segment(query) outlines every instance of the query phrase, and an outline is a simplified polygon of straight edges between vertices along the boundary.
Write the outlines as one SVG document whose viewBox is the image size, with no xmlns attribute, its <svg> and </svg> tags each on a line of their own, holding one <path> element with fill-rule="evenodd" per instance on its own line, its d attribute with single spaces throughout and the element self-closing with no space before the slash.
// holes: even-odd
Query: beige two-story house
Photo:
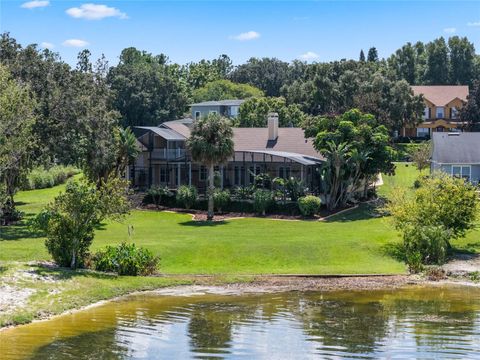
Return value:
<svg viewBox="0 0 480 360">
<path fill-rule="evenodd" d="M 459 111 L 466 103 L 469 92 L 468 86 L 464 85 L 432 85 L 428 86 L 411 86 L 415 95 L 422 95 L 424 99 L 425 105 L 423 116 L 423 122 L 416 127 L 409 128 L 405 128 L 402 135 L 408 137 L 423 137 L 427 138 L 431 137 L 433 132 L 456 132 L 461 131 L 465 124 L 462 123 L 459 118 Z"/>
</svg>

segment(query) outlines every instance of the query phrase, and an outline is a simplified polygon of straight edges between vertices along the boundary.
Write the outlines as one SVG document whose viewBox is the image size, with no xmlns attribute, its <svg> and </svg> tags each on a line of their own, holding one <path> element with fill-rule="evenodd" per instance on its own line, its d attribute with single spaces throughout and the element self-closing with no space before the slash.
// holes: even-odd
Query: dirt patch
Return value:
<svg viewBox="0 0 480 360">
<path fill-rule="evenodd" d="M 19 288 L 15 286 L 5 284 L 0 286 L 0 313 L 7 313 L 12 311 L 25 305 L 28 299 L 35 291 L 34 289 L 26 288 Z"/>
<path fill-rule="evenodd" d="M 265 293 L 299 291 L 327 291 L 350 290 L 363 290 L 392 289 L 421 283 L 422 281 L 419 277 L 408 275 L 393 275 L 391 276 L 372 276 L 324 277 L 270 276 L 258 276 L 249 282 L 244 282 L 221 285 L 208 285 L 216 282 L 214 277 L 204 277 L 195 279 L 197 285 L 176 287 L 161 289 L 154 291 L 155 294 L 177 296 L 187 296 L 200 295 L 208 293 L 212 294 L 235 295 L 247 293 Z"/>
<path fill-rule="evenodd" d="M 442 267 L 446 272 L 448 276 L 465 276 L 472 273 L 480 273 L 480 254 L 456 254 L 454 258 L 444 265 Z"/>
</svg>

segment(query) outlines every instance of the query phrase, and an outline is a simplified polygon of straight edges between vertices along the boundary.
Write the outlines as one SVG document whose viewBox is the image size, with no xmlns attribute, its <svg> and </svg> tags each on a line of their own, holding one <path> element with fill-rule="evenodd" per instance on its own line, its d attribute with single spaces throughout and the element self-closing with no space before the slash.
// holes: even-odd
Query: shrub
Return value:
<svg viewBox="0 0 480 360">
<path fill-rule="evenodd" d="M 48 251 L 58 265 L 75 268 L 84 266 L 89 254 L 89 248 L 94 237 L 94 232 L 105 219 L 119 219 L 128 212 L 130 206 L 126 196 L 128 187 L 128 182 L 115 178 L 103 183 L 99 189 L 96 184 L 71 181 L 67 184 L 65 192 L 59 195 L 37 215 L 33 222 L 33 226 L 37 229 L 44 232 L 47 238 L 45 242 Z"/>
<path fill-rule="evenodd" d="M 298 204 L 301 214 L 306 217 L 312 216 L 319 212 L 321 206 L 321 202 L 320 198 L 312 195 L 307 195 L 309 196 L 300 197 L 298 200 Z"/>
<path fill-rule="evenodd" d="M 191 186 L 183 185 L 178 188 L 176 196 L 176 199 L 179 204 L 187 209 L 189 209 L 194 206 L 197 200 L 197 190 L 195 186 Z"/>
<path fill-rule="evenodd" d="M 159 205 L 164 204 L 171 198 L 173 197 L 173 193 L 165 186 L 164 187 L 158 186 L 153 186 L 148 189 L 146 193 L 146 197 L 144 199 L 144 203 L 150 203 L 150 202 L 154 204 L 158 207 Z"/>
<path fill-rule="evenodd" d="M 270 190 L 259 189 L 254 192 L 254 208 L 256 212 L 262 215 L 265 215 L 266 211 L 273 202 L 273 194 Z"/>
<path fill-rule="evenodd" d="M 234 192 L 233 194 L 236 199 L 240 200 L 244 200 L 251 199 L 254 191 L 254 187 L 250 186 L 239 186 L 235 188 L 234 187 Z"/>
<path fill-rule="evenodd" d="M 59 166 L 54 166 L 49 169 L 45 169 L 41 167 L 33 169 L 28 175 L 25 183 L 22 187 L 22 189 L 27 190 L 40 189 L 49 188 L 57 185 L 62 184 L 69 178 L 79 173 L 79 170 L 72 166 L 67 166 L 57 165 Z"/>
<path fill-rule="evenodd" d="M 231 200 L 231 196 L 229 191 L 227 190 L 216 190 L 213 195 L 215 208 L 221 213 L 223 208 L 224 209 L 230 204 Z"/>
<path fill-rule="evenodd" d="M 144 248 L 138 247 L 134 244 L 128 244 L 124 242 L 116 247 L 108 246 L 102 251 L 97 252 L 93 257 L 93 261 L 95 270 L 109 272 L 115 272 L 121 275 L 126 275 L 135 276 L 142 275 L 142 276 L 154 274 L 156 272 L 160 259 L 149 250 Z"/>
<path fill-rule="evenodd" d="M 306 188 L 305 187 L 301 181 L 293 177 L 290 177 L 285 183 L 285 189 L 287 193 L 292 201 L 296 201 L 301 197 L 305 195 Z"/>
<path fill-rule="evenodd" d="M 417 258 L 420 253 L 420 260 L 422 264 L 437 264 L 441 265 L 445 262 L 448 246 L 448 242 L 452 233 L 443 227 L 439 226 L 420 226 L 410 227 L 404 231 L 404 246 L 405 248 L 407 261 L 413 256 L 417 262 Z"/>
</svg>

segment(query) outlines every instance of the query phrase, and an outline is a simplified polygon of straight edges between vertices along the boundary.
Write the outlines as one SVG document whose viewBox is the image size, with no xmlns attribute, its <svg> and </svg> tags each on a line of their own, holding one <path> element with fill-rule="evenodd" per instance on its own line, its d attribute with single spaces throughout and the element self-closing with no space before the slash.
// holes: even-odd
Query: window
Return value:
<svg viewBox="0 0 480 360">
<path fill-rule="evenodd" d="M 279 177 L 285 179 L 289 179 L 290 177 L 290 167 L 279 167 L 278 174 Z"/>
<path fill-rule="evenodd" d="M 444 107 L 436 107 L 436 118 L 441 119 L 445 117 L 444 111 Z"/>
<path fill-rule="evenodd" d="M 231 106 L 230 109 L 230 116 L 232 117 L 236 117 L 238 116 L 239 106 Z"/>
<path fill-rule="evenodd" d="M 243 181 L 244 167 L 242 166 L 235 166 L 234 169 L 234 185 L 242 185 Z"/>
<path fill-rule="evenodd" d="M 429 129 L 427 128 L 418 128 L 416 129 L 417 131 L 417 137 L 428 137 L 429 135 Z"/>
<path fill-rule="evenodd" d="M 161 168 L 160 166 L 160 181 L 161 183 L 165 183 L 168 182 L 168 175 L 167 168 L 162 166 Z"/>
<path fill-rule="evenodd" d="M 458 115 L 458 111 L 456 107 L 452 107 L 450 110 L 451 113 L 450 114 L 451 119 L 457 119 Z"/>
<path fill-rule="evenodd" d="M 255 176 L 261 173 L 260 171 L 260 167 L 258 165 L 255 169 L 252 165 L 249 169 L 249 176 L 250 174 L 249 180 L 252 185 L 255 181 Z"/>
<path fill-rule="evenodd" d="M 201 117 L 201 112 L 199 111 L 195 111 L 195 120 L 199 120 Z"/>
<path fill-rule="evenodd" d="M 470 179 L 471 175 L 471 166 L 469 165 L 452 165 L 452 176 L 462 178 L 468 180 Z"/>
<path fill-rule="evenodd" d="M 199 180 L 202 181 L 206 181 L 207 179 L 207 168 L 205 166 L 201 166 L 199 172 Z"/>
<path fill-rule="evenodd" d="M 429 107 L 425 107 L 423 117 L 423 119 L 429 119 L 430 115 L 430 111 Z"/>
<path fill-rule="evenodd" d="M 209 114 L 215 114 L 215 115 L 219 113 L 216 111 L 210 111 Z"/>
</svg>

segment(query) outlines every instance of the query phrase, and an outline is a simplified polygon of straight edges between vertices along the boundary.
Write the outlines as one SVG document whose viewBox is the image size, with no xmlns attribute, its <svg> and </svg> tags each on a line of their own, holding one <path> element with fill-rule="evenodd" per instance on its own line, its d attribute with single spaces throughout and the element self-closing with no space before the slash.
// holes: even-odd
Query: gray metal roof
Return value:
<svg viewBox="0 0 480 360">
<path fill-rule="evenodd" d="M 440 164 L 480 164 L 480 133 L 458 133 L 434 132 L 432 139 L 433 145 L 432 162 Z"/>
<path fill-rule="evenodd" d="M 171 129 L 166 128 L 154 127 L 138 126 L 135 128 L 151 131 L 167 140 L 175 141 L 179 141 L 187 139 L 184 136 L 177 132 Z"/>
<path fill-rule="evenodd" d="M 238 106 L 242 104 L 245 100 L 235 99 L 231 99 L 233 100 L 226 100 L 212 101 L 208 101 L 192 104 L 189 106 Z"/>
<path fill-rule="evenodd" d="M 264 154 L 276 156 L 286 158 L 303 165 L 316 165 L 320 164 L 324 162 L 322 159 L 314 157 L 296 153 L 280 151 L 271 151 L 267 150 L 263 151 L 253 150 L 248 150 L 245 152 L 248 152 Z"/>
</svg>

